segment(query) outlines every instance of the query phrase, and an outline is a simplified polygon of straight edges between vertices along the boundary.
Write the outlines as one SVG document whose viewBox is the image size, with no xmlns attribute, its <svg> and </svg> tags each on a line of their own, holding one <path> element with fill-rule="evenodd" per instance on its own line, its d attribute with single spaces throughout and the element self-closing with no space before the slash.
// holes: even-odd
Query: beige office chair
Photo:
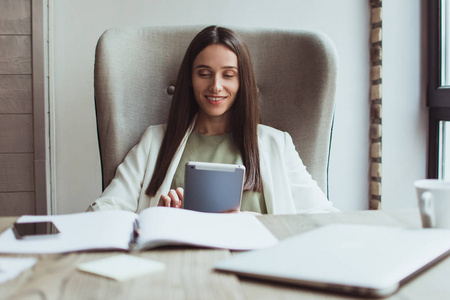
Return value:
<svg viewBox="0 0 450 300">
<path fill-rule="evenodd" d="M 115 170 L 149 125 L 166 123 L 166 121 L 179 66 L 189 43 L 198 32 L 206 26 L 194 26 L 192 27 L 126 27 L 109 29 L 100 38 L 96 49 L 94 78 L 97 121 L 104 190 L 115 176 Z M 337 61 L 335 48 L 329 38 L 319 32 L 300 30 L 275 30 L 236 28 L 230 28 L 241 35 L 249 48 L 253 60 L 259 91 L 262 113 L 262 123 L 290 133 L 301 157 L 309 172 L 326 194 L 328 193 L 328 168 L 334 109 L 334 100 L 336 81 Z"/>
</svg>

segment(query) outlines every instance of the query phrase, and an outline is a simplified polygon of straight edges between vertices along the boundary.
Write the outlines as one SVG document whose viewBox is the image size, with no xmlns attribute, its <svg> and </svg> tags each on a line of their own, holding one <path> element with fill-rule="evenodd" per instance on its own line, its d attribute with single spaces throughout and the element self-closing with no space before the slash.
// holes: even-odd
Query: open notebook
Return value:
<svg viewBox="0 0 450 300">
<path fill-rule="evenodd" d="M 233 272 L 244 276 L 288 283 L 335 292 L 349 293 L 355 295 L 381 297 L 394 293 L 400 286 L 414 275 L 422 271 L 448 254 L 450 247 L 450 230 L 436 229 L 407 229 L 390 227 L 343 224 L 335 224 L 312 230 L 282 241 L 278 245 L 265 249 L 239 254 L 218 262 L 214 267 L 219 270 Z"/>
<path fill-rule="evenodd" d="M 166 245 L 183 245 L 241 250 L 257 249 L 275 245 L 278 241 L 264 225 L 253 215 L 245 213 L 225 214 L 205 213 L 182 209 L 162 207 L 151 207 L 142 211 L 139 215 L 128 211 L 106 211 L 50 216 L 22 216 L 17 222 L 52 221 L 61 232 L 50 239 L 19 240 L 15 238 L 11 228 L 0 235 L 0 253 L 59 253 L 76 251 L 112 249 L 128 251 L 129 250 L 144 250 Z M 135 235 L 136 230 L 135 226 L 137 220 L 140 225 L 139 236 Z"/>
</svg>

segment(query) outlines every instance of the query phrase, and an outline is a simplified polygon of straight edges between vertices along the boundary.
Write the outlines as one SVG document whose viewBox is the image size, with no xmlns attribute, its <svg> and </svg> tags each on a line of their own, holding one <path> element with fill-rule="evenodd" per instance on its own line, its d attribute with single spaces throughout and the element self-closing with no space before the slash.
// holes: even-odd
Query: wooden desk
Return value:
<svg viewBox="0 0 450 300">
<path fill-rule="evenodd" d="M 213 271 L 212 267 L 216 261 L 233 254 L 226 250 L 187 248 L 164 248 L 133 254 L 134 255 L 164 262 L 167 267 L 166 271 L 143 276 L 123 283 L 77 271 L 76 266 L 80 263 L 115 255 L 119 252 L 88 252 L 53 255 L 38 255 L 39 260 L 35 267 L 26 271 L 15 279 L 0 285 L 0 299 L 209 299 L 357 299 L 353 297 L 325 293 L 288 285 L 245 279 L 232 275 Z M 280 240 L 325 224 L 338 223 L 377 224 L 405 227 L 420 227 L 419 213 L 415 210 L 394 212 L 378 211 L 365 211 L 320 215 L 263 216 L 259 218 Z M 448 258 L 407 284 L 397 294 L 385 299 L 450 299 L 450 287 L 448 283 L 450 276 L 450 260 Z M 14 222 L 15 218 L 3 217 L 0 221 L 0 233 Z M 377 253 L 368 253 L 370 257 Z"/>
</svg>

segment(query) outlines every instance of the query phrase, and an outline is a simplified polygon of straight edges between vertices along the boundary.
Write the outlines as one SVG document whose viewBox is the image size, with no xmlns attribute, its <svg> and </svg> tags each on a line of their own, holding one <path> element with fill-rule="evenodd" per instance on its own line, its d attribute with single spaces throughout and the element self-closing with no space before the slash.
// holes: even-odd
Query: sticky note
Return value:
<svg viewBox="0 0 450 300">
<path fill-rule="evenodd" d="M 78 270 L 113 279 L 119 281 L 124 281 L 136 277 L 141 276 L 160 271 L 165 270 L 165 264 L 160 262 L 155 261 L 130 255 L 123 254 L 85 263 L 78 265 Z"/>
<path fill-rule="evenodd" d="M 18 258 L 0 257 L 0 283 L 2 283 L 12 279 L 18 276 L 22 272 L 27 269 L 33 267 L 37 260 L 36 258 Z"/>
</svg>

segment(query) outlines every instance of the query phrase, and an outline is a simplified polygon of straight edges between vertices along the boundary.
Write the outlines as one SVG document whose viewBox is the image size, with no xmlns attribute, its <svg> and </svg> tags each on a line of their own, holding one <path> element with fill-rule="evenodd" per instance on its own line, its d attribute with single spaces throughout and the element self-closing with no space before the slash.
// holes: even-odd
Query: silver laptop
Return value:
<svg viewBox="0 0 450 300">
<path fill-rule="evenodd" d="M 391 227 L 343 224 L 335 224 L 318 228 L 287 239 L 270 248 L 238 254 L 216 263 L 215 268 L 219 270 L 233 272 L 243 276 L 289 283 L 334 292 L 347 293 L 360 296 L 375 297 L 382 297 L 395 293 L 403 283 L 450 253 L 450 230 L 438 229 L 408 229 Z"/>
</svg>

